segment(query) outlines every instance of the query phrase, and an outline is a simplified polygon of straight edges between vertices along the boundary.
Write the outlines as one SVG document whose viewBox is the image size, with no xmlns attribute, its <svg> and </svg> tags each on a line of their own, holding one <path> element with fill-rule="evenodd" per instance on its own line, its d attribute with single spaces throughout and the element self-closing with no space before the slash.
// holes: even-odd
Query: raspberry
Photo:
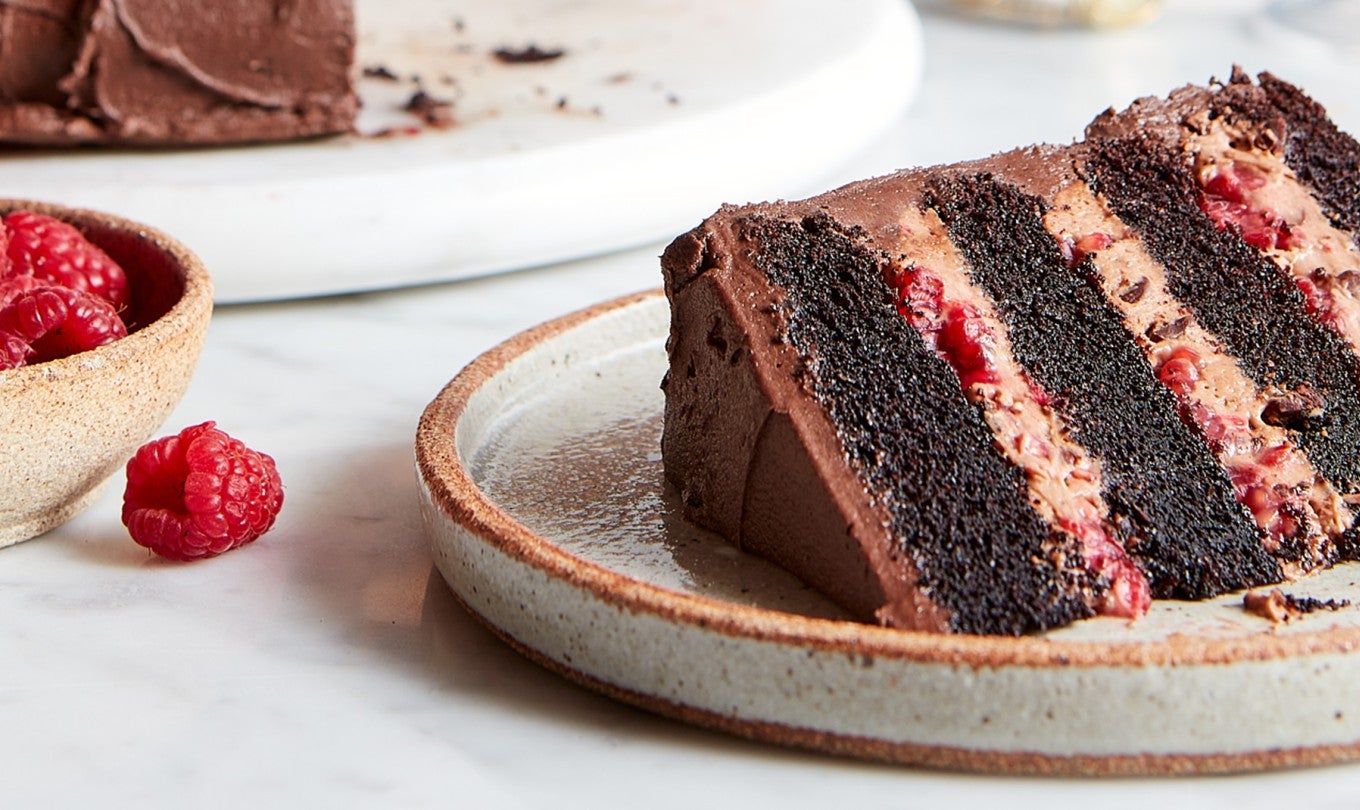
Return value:
<svg viewBox="0 0 1360 810">
<path fill-rule="evenodd" d="M 29 348 L 29 344 L 21 338 L 7 332 L 0 331 L 0 371 L 16 368 L 26 365 Z"/>
<path fill-rule="evenodd" d="M 5 227 L 0 227 L 0 282 L 12 273 L 12 264 L 8 255 L 8 250 L 10 241 L 8 231 Z"/>
<path fill-rule="evenodd" d="M 255 540 L 272 527 L 283 501 L 283 487 L 272 458 L 247 447 L 208 421 L 143 445 L 128 463 L 122 519 L 134 541 L 169 559 L 186 561 L 215 556 Z"/>
<path fill-rule="evenodd" d="M 1309 315 L 1316 316 L 1327 314 L 1332 308 L 1333 303 L 1330 295 L 1322 288 L 1317 285 L 1312 279 L 1305 277 L 1297 277 L 1294 282 L 1304 296 L 1305 307 Z"/>
<path fill-rule="evenodd" d="M 1262 188 L 1267 182 L 1265 177 L 1252 168 L 1241 164 L 1230 164 L 1224 169 L 1215 168 L 1213 176 L 1201 177 L 1203 192 L 1199 201 L 1200 207 L 1213 221 L 1219 230 L 1232 229 L 1237 231 L 1247 243 L 1261 250 L 1281 249 L 1290 250 L 1301 246 L 1307 237 L 1295 226 L 1291 226 L 1272 210 L 1254 206 L 1248 192 Z"/>
<path fill-rule="evenodd" d="M 935 328 L 943 303 L 943 285 L 939 278 L 920 268 L 911 268 L 894 282 L 899 295 L 898 311 L 919 331 L 928 331 Z"/>
<path fill-rule="evenodd" d="M 5 276 L 0 272 L 0 309 L 4 309 L 13 299 L 21 293 L 27 292 L 42 286 L 47 286 L 40 282 L 30 275 L 19 275 Z M 0 257 L 0 263 L 3 263 L 3 257 Z M 4 229 L 0 228 L 0 236 Z"/>
<path fill-rule="evenodd" d="M 943 328 L 939 337 L 938 350 L 953 367 L 960 378 L 961 384 L 966 388 L 977 382 L 994 385 L 1001 379 L 993 361 L 994 335 L 975 307 L 968 304 L 950 304 L 945 311 Z"/>
<path fill-rule="evenodd" d="M 1202 179 L 1202 184 L 1207 194 L 1235 203 L 1247 203 L 1247 192 L 1262 188 L 1266 183 L 1266 177 L 1250 166 L 1234 162 L 1225 167 L 1215 167 L 1212 176 Z"/>
<path fill-rule="evenodd" d="M 38 280 L 95 294 L 105 299 L 120 311 L 126 307 L 129 299 L 128 281 L 123 269 L 98 247 L 88 242 L 74 226 L 45 215 L 20 210 L 5 216 L 4 223 L 8 238 L 6 255 L 11 265 L 8 273 L 16 275 L 32 275 Z"/>
<path fill-rule="evenodd" d="M 1177 346 L 1156 371 L 1160 381 L 1176 395 L 1185 396 L 1193 391 L 1200 379 L 1199 355 L 1193 350 L 1184 346 Z"/>
<path fill-rule="evenodd" d="M 1059 248 L 1065 263 L 1069 267 L 1074 268 L 1081 264 L 1087 256 L 1110 247 L 1113 243 L 1113 239 L 1107 234 L 1102 232 L 1094 232 L 1077 239 L 1070 237 L 1065 237 L 1059 241 Z"/>
<path fill-rule="evenodd" d="M 127 335 L 126 327 L 110 303 L 90 293 L 61 287 L 43 286 L 16 293 L 0 311 L 0 332 L 25 341 L 29 344 L 27 363 L 44 362 L 102 346 Z"/>
</svg>

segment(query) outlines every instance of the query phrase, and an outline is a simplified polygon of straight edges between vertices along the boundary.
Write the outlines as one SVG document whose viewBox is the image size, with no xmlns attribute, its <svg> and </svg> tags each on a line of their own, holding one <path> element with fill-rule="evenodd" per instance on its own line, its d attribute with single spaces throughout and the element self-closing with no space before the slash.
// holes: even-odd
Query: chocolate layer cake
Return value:
<svg viewBox="0 0 1360 810">
<path fill-rule="evenodd" d="M 0 142 L 42 145 L 101 143 L 148 145 L 219 144 L 301 138 L 350 131 L 358 105 L 351 74 L 355 39 L 352 3 L 347 0 L 216 0 L 204 3 L 181 0 L 0 0 Z"/>
<path fill-rule="evenodd" d="M 663 449 L 666 470 L 692 519 L 781 564 L 864 620 L 928 631 L 1024 634 L 1096 615 L 1138 617 L 1153 599 L 1198 599 L 1296 577 L 1360 554 L 1354 503 L 1360 500 L 1360 149 L 1300 90 L 1266 73 L 1255 79 L 1236 71 L 1229 82 L 1181 90 L 1100 115 L 1077 145 L 1024 149 L 971 163 L 909 171 L 854 184 L 803 202 L 726 207 L 668 247 L 662 262 L 672 311 Z"/>
</svg>

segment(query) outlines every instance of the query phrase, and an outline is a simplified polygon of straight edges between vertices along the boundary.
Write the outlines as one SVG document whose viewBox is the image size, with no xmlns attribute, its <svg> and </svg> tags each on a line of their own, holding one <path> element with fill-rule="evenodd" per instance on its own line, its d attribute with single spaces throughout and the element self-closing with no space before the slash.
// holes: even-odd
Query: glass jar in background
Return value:
<svg viewBox="0 0 1360 810">
<path fill-rule="evenodd" d="M 1161 10 L 1162 0 L 946 0 L 950 7 L 963 13 L 995 19 L 1036 25 L 1067 26 L 1075 25 L 1097 28 L 1120 27 L 1143 24 L 1155 18 Z"/>
</svg>

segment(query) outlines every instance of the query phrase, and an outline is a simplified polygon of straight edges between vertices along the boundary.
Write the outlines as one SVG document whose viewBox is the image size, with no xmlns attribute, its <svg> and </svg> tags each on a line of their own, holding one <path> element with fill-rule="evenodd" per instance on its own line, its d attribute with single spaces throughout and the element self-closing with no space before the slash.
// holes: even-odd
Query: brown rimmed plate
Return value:
<svg viewBox="0 0 1360 810">
<path fill-rule="evenodd" d="M 851 622 L 792 577 L 684 522 L 663 482 L 659 447 L 668 306 L 658 291 L 611 301 L 539 326 L 485 353 L 460 373 L 424 411 L 415 441 L 423 510 L 438 569 L 467 609 L 516 649 L 555 672 L 623 701 L 684 721 L 768 742 L 875 760 L 991 772 L 1122 774 L 1229 772 L 1339 762 L 1360 756 L 1360 606 L 1360 566 L 1346 565 L 1283 589 L 1294 596 L 1334 601 L 1332 606 L 1277 624 L 1243 610 L 1241 593 L 1199 603 L 1158 602 L 1139 622 L 1095 618 L 1043 636 L 1022 638 L 947 636 L 888 630 Z"/>
</svg>

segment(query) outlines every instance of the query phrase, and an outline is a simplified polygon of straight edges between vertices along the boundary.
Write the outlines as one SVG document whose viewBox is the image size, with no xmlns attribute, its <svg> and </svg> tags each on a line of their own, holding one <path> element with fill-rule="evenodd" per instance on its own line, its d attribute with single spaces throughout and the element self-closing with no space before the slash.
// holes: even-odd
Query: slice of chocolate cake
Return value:
<svg viewBox="0 0 1360 810">
<path fill-rule="evenodd" d="M 358 105 L 351 74 L 355 40 L 353 8 L 350 0 L 226 0 L 204 3 L 171 0 L 0 0 L 0 143 L 43 145 L 102 143 L 138 145 L 203 145 L 293 139 L 350 131 Z"/>
<path fill-rule="evenodd" d="M 970 633 L 1027 634 L 1093 615 L 1138 617 L 1154 598 L 1199 599 L 1298 576 L 1357 554 L 1355 501 L 1360 495 L 1360 256 L 1353 233 L 1360 218 L 1360 148 L 1299 90 L 1265 73 L 1256 82 L 1237 71 L 1228 83 L 1184 90 L 1100 116 L 1077 145 L 1026 149 L 967 164 L 910 171 L 854 184 L 804 202 L 727 207 L 668 247 L 662 263 L 672 311 L 663 453 L 667 472 L 692 519 L 784 566 L 861 618 L 901 628 Z"/>
</svg>

